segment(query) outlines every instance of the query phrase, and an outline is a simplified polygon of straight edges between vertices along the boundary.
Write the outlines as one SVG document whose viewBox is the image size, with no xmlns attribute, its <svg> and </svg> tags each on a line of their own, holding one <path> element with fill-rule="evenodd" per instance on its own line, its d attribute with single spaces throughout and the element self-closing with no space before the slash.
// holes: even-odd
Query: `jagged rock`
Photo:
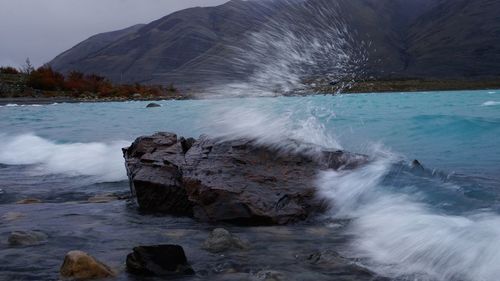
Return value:
<svg viewBox="0 0 500 281">
<path fill-rule="evenodd" d="M 188 262 L 182 247 L 177 245 L 158 245 L 156 246 L 141 246 L 133 248 L 133 252 L 128 255 L 126 262 L 127 270 L 131 273 L 139 275 L 154 276 L 168 276 L 175 277 L 173 276 L 191 275 L 195 273 Z"/>
<path fill-rule="evenodd" d="M 249 248 L 248 243 L 243 241 L 238 237 L 232 234 L 225 229 L 219 228 L 212 231 L 207 239 L 203 242 L 203 249 L 213 253 L 218 253 L 226 251 L 232 249 L 245 249 Z"/>
<path fill-rule="evenodd" d="M 46 242 L 47 238 L 48 238 L 46 234 L 42 232 L 38 231 L 15 231 L 10 234 L 10 235 L 8 239 L 8 244 L 11 246 L 29 246 L 38 245 L 43 243 Z"/>
<path fill-rule="evenodd" d="M 71 251 L 66 254 L 63 264 L 60 269 L 60 273 L 61 277 L 66 278 L 70 278 L 79 280 L 83 280 L 98 279 L 107 278 L 116 276 L 116 273 L 110 268 L 106 265 L 84 252 L 80 251 Z"/>
<path fill-rule="evenodd" d="M 151 136 L 140 137 L 128 148 L 123 150 L 132 191 L 136 195 L 139 206 L 143 211 L 162 212 L 177 215 L 191 216 L 203 221 L 224 221 L 242 224 L 264 225 L 277 224 L 285 224 L 305 219 L 311 214 L 325 209 L 325 203 L 315 197 L 314 180 L 319 170 L 334 169 L 352 169 L 367 162 L 367 157 L 340 151 L 326 150 L 316 146 L 303 144 L 288 140 L 277 146 L 266 146 L 249 139 L 225 141 L 202 136 L 197 140 L 178 138 L 174 133 L 158 133 Z"/>
<path fill-rule="evenodd" d="M 150 108 L 161 107 L 161 105 L 156 103 L 149 103 L 146 107 L 146 108 Z"/>
<path fill-rule="evenodd" d="M 16 202 L 16 204 L 38 204 L 43 202 L 42 200 L 34 198 L 26 198 L 28 199 L 24 199 Z"/>
</svg>

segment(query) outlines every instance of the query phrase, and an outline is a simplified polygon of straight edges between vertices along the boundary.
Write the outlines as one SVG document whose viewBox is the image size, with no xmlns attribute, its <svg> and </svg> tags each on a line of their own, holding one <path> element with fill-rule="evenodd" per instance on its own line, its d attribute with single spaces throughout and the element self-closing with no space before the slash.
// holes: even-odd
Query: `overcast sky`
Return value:
<svg viewBox="0 0 500 281">
<path fill-rule="evenodd" d="M 160 18 L 177 10 L 195 6 L 212 6 L 222 4 L 228 0 L 0 0 L 0 65 L 10 65 L 18 67 L 24 63 L 25 59 L 29 57 L 34 65 L 38 66 L 49 61 L 57 55 L 89 37 L 98 33 L 120 29 L 139 23 L 147 23 Z"/>
</svg>

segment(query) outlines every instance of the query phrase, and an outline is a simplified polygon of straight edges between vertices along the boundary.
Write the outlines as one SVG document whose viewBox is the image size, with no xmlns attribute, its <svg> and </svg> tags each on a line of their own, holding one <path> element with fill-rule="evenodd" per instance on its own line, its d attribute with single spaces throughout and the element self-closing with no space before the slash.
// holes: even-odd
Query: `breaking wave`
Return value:
<svg viewBox="0 0 500 281">
<path fill-rule="evenodd" d="M 490 281 L 498 280 L 500 255 L 500 216 L 486 210 L 463 214 L 447 214 L 424 200 L 418 190 L 407 194 L 399 190 L 405 190 L 405 186 L 390 187 L 384 180 L 390 173 L 396 162 L 394 155 L 386 153 L 376 157 L 377 160 L 366 166 L 353 171 L 325 171 L 320 173 L 316 184 L 321 196 L 332 202 L 331 216 L 336 219 L 350 219 L 348 233 L 354 237 L 349 250 L 346 254 L 354 258 L 359 258 L 368 267 L 381 275 L 404 280 L 436 280 L 445 281 L 458 280 L 471 281 L 475 280 Z"/>
<path fill-rule="evenodd" d="M 123 163 L 121 148 L 128 146 L 131 142 L 123 141 L 119 141 L 108 143 L 92 142 L 94 143 L 57 143 L 32 134 L 26 134 L 15 136 L 0 136 L 0 140 L 3 144 L 0 150 L 0 163 L 10 165 L 33 165 L 32 173 L 36 175 L 57 174 L 62 174 L 70 176 L 89 176 L 94 178 L 98 181 L 109 182 L 125 180 L 127 178 Z"/>
</svg>

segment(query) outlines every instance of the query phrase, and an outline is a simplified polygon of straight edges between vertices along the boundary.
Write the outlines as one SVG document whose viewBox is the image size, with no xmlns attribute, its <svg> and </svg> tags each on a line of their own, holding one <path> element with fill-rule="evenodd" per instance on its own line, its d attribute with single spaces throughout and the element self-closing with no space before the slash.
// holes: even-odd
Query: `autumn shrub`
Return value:
<svg viewBox="0 0 500 281">
<path fill-rule="evenodd" d="M 8 66 L 4 67 L 0 67 L 0 73 L 3 74 L 19 74 L 19 72 L 16 68 Z"/>
<path fill-rule="evenodd" d="M 55 71 L 49 66 L 43 66 L 31 72 L 29 75 L 27 85 L 35 89 L 50 91 L 63 90 L 65 89 L 65 85 L 64 76 L 60 73 Z"/>
</svg>

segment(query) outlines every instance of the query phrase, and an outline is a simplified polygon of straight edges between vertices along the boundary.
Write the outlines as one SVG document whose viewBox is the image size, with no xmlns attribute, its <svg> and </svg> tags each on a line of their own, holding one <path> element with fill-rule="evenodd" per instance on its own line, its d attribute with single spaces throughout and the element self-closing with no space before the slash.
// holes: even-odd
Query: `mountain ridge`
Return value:
<svg viewBox="0 0 500 281">
<path fill-rule="evenodd" d="M 280 0 L 254 1 L 233 0 L 219 6 L 202 8 L 198 7 L 179 11 L 145 25 L 132 27 L 113 34 L 105 33 L 100 36 L 108 35 L 105 46 L 93 37 L 86 40 L 55 58 L 49 64 L 57 70 L 64 72 L 76 70 L 101 74 L 115 81 L 157 84 L 192 84 L 243 79 L 251 75 L 255 68 L 250 61 L 235 56 L 235 51 L 254 52 L 249 47 L 248 37 L 277 25 L 274 21 L 286 19 L 277 30 L 278 34 L 286 33 L 286 25 L 311 24 L 308 30 L 317 30 L 321 37 L 329 36 L 320 32 L 326 23 L 342 22 L 349 31 L 350 43 L 356 48 L 365 43 L 363 51 L 367 57 L 358 78 L 449 78 L 461 78 L 468 79 L 500 76 L 500 46 L 500 20 L 494 12 L 500 10 L 500 2 L 491 0 L 390 0 L 338 0 L 334 1 L 318 0 L 306 0 L 294 2 Z M 82 44 L 92 46 L 102 46 L 102 48 L 81 48 Z M 316 12 L 317 18 L 310 17 L 311 10 Z M 271 57 L 268 63 L 275 63 Z M 323 16 L 322 8 L 327 11 Z"/>
</svg>

